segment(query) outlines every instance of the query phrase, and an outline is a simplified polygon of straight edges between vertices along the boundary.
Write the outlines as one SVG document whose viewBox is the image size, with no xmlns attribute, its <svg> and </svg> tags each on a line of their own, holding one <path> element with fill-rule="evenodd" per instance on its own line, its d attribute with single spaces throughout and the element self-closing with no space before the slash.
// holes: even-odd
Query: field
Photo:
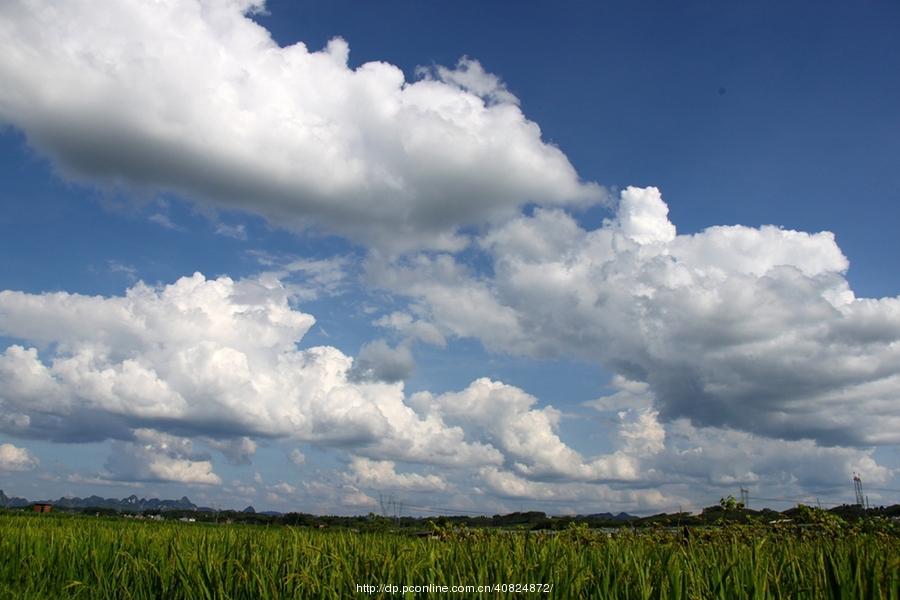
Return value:
<svg viewBox="0 0 900 600">
<path fill-rule="evenodd" d="M 404 597 L 377 591 L 379 586 L 544 584 L 544 592 L 520 593 L 499 587 L 488 592 L 461 592 L 449 597 L 640 598 L 900 598 L 900 538 L 888 528 L 858 527 L 729 526 L 702 530 L 604 533 L 577 526 L 557 534 L 481 530 L 437 529 L 427 538 L 400 533 L 151 521 L 60 514 L 40 515 L 0 513 L 0 599 L 81 598 L 88 599 L 157 598 L 291 598 Z M 373 594 L 358 590 L 358 585 L 376 586 Z M 405 597 L 425 597 L 420 591 Z"/>
</svg>

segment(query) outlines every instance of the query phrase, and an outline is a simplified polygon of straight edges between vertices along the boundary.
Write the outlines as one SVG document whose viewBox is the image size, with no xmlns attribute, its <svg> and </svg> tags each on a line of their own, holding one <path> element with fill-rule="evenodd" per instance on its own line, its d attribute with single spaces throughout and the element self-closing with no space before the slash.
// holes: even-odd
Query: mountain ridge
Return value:
<svg viewBox="0 0 900 600">
<path fill-rule="evenodd" d="M 46 502 L 62 508 L 78 509 L 93 508 L 111 509 L 121 512 L 141 512 L 149 510 L 167 511 L 171 510 L 204 511 L 212 511 L 213 509 L 196 505 L 186 495 L 177 500 L 153 498 L 141 498 L 133 494 L 123 499 L 109 498 L 93 495 L 84 498 L 76 497 L 62 497 L 56 500 L 49 500 L 31 501 L 25 498 L 17 497 L 9 497 L 0 489 L 0 506 L 7 508 L 21 508 L 39 502 Z"/>
</svg>

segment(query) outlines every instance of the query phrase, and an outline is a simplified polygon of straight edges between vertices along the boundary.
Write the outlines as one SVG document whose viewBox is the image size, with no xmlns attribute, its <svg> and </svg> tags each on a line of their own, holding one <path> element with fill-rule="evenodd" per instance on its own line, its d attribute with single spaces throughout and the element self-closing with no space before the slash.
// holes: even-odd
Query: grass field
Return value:
<svg viewBox="0 0 900 600">
<path fill-rule="evenodd" d="M 206 598 L 264 599 L 288 598 L 403 597 L 399 594 L 357 592 L 357 585 L 380 586 L 550 584 L 550 593 L 519 593 L 501 590 L 484 593 L 456 593 L 449 597 L 642 598 L 900 598 L 900 539 L 894 534 L 862 528 L 815 528 L 732 526 L 683 534 L 663 531 L 605 533 L 578 526 L 555 535 L 537 533 L 475 530 L 436 530 L 436 537 L 419 537 L 389 532 L 371 533 L 279 527 L 145 521 L 59 514 L 37 515 L 0 513 L 0 598 L 20 599 L 75 598 L 93 599 Z M 425 593 L 409 593 L 405 597 L 425 597 Z"/>
</svg>

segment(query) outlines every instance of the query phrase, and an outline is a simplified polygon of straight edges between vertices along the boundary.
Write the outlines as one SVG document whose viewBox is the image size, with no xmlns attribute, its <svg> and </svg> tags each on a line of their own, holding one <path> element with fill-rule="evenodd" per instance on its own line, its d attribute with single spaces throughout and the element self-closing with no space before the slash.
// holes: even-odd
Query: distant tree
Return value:
<svg viewBox="0 0 900 600">
<path fill-rule="evenodd" d="M 744 509 L 744 505 L 741 501 L 736 500 L 734 496 L 730 495 L 720 499 L 720 505 L 723 510 L 727 512 L 732 512 Z"/>
</svg>

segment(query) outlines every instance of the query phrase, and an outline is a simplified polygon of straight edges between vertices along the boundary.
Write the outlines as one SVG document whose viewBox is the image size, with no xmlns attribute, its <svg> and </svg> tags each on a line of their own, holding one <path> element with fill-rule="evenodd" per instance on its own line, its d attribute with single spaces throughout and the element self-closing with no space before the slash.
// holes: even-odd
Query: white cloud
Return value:
<svg viewBox="0 0 900 600">
<path fill-rule="evenodd" d="M 537 408 L 537 399 L 518 388 L 484 378 L 474 381 L 463 391 L 435 396 L 427 392 L 415 394 L 410 401 L 420 412 L 452 424 L 458 424 L 471 436 L 488 441 L 502 452 L 507 462 L 519 473 L 534 478 L 592 481 L 609 480 L 632 480 L 638 477 L 639 465 L 635 458 L 622 452 L 586 459 L 563 442 L 557 434 L 560 413 L 552 407 Z"/>
<path fill-rule="evenodd" d="M 259 2 L 176 0 L 149 3 L 133 0 L 103 6 L 102 10 L 87 0 L 65 2 L 13 0 L 0 5 L 0 80 L 0 119 L 25 131 L 30 143 L 53 159 L 66 175 L 88 181 L 175 192 L 214 207 L 245 210 L 266 217 L 275 225 L 300 228 L 315 224 L 392 250 L 417 245 L 458 249 L 465 241 L 455 234 L 457 226 L 514 214 L 524 202 L 535 201 L 553 205 L 594 202 L 602 195 L 597 185 L 582 183 L 562 151 L 542 141 L 539 127 L 524 117 L 514 96 L 476 61 L 465 57 L 454 69 L 436 68 L 436 76 L 408 82 L 399 68 L 381 61 L 350 67 L 348 42 L 335 37 L 321 51 L 310 51 L 302 42 L 283 48 L 245 14 L 263 5 Z M 153 218 L 165 227 L 171 223 L 158 215 Z"/>
<path fill-rule="evenodd" d="M 226 439 L 222 440 L 218 439 L 206 438 L 203 441 L 211 448 L 217 450 L 223 454 L 229 462 L 235 465 L 250 465 L 257 448 L 256 442 L 248 437 L 244 436 L 243 437 Z"/>
<path fill-rule="evenodd" d="M 168 215 L 161 213 L 154 213 L 148 217 L 148 220 L 167 229 L 175 231 L 183 231 L 183 229 L 172 221 Z"/>
<path fill-rule="evenodd" d="M 132 440 L 140 428 L 199 438 L 237 462 L 249 462 L 257 437 L 286 438 L 328 446 L 354 447 L 359 454 L 387 460 L 397 459 L 432 464 L 497 464 L 503 460 L 498 450 L 480 439 L 468 440 L 464 430 L 432 416 L 420 417 L 406 402 L 402 384 L 351 381 L 352 359 L 331 346 L 298 350 L 296 346 L 315 319 L 292 308 L 288 291 L 275 280 L 208 280 L 197 274 L 156 289 L 139 282 L 122 297 L 89 297 L 63 293 L 41 294 L 0 291 L 0 333 L 53 349 L 43 358 L 36 348 L 11 345 L 0 356 L 0 409 L 11 418 L 0 420 L 0 426 L 16 435 L 67 441 Z"/>
<path fill-rule="evenodd" d="M 224 223 L 218 223 L 215 228 L 215 233 L 227 237 L 243 241 L 247 240 L 246 228 L 244 224 L 229 225 Z"/>
<path fill-rule="evenodd" d="M 323 259 L 311 259 L 288 255 L 278 255 L 254 249 L 248 253 L 258 261 L 265 269 L 259 276 L 260 281 L 284 287 L 295 300 L 304 301 L 314 300 L 321 297 L 337 295 L 343 292 L 347 285 L 348 273 L 350 269 L 350 257 L 334 257 Z"/>
<path fill-rule="evenodd" d="M 433 474 L 423 475 L 416 473 L 397 473 L 394 461 L 377 461 L 362 457 L 354 457 L 350 466 L 351 472 L 345 475 L 345 479 L 350 483 L 358 487 L 366 487 L 386 491 L 428 492 L 443 491 L 448 487 L 443 479 Z"/>
<path fill-rule="evenodd" d="M 446 346 L 446 339 L 439 329 L 434 325 L 426 321 L 419 319 L 415 319 L 408 313 L 397 311 L 376 320 L 373 324 L 385 328 L 394 330 L 409 340 L 414 340 L 437 346 L 442 348 Z"/>
<path fill-rule="evenodd" d="M 381 381 L 391 383 L 406 380 L 411 376 L 415 368 L 415 361 L 407 344 L 401 344 L 395 347 L 389 346 L 385 340 L 380 339 L 363 345 L 356 359 L 351 377 L 363 381 Z"/>
<path fill-rule="evenodd" d="M 618 391 L 606 397 L 586 404 L 606 414 L 613 412 L 617 415 L 616 434 L 624 451 L 641 458 L 640 486 L 689 486 L 693 496 L 708 500 L 738 486 L 745 486 L 762 495 L 791 498 L 808 495 L 811 489 L 830 499 L 845 497 L 849 489 L 850 473 L 857 472 L 870 484 L 886 484 L 895 473 L 873 459 L 874 449 L 819 445 L 814 440 L 786 440 L 756 435 L 731 428 L 694 426 L 686 419 L 677 419 L 668 423 L 660 423 L 657 412 L 649 408 L 656 400 L 646 384 L 617 378 L 613 386 Z"/>
<path fill-rule="evenodd" d="M 677 235 L 658 190 L 629 188 L 622 193 L 618 213 L 595 230 L 587 231 L 562 210 L 540 209 L 488 231 L 479 243 L 491 262 L 490 276 L 478 273 L 447 254 L 420 254 L 392 261 L 370 256 L 366 271 L 372 282 L 411 298 L 421 318 L 456 336 L 478 338 L 489 350 L 536 357 L 563 356 L 596 361 L 623 378 L 645 383 L 655 393 L 654 406 L 664 421 L 687 417 L 700 426 L 735 428 L 774 438 L 816 440 L 827 446 L 900 443 L 900 405 L 894 400 L 900 392 L 900 298 L 857 299 L 844 278 L 848 263 L 829 232 L 811 234 L 772 227 L 713 227 L 692 235 Z"/>
<path fill-rule="evenodd" d="M 503 83 L 496 75 L 486 72 L 479 62 L 468 57 L 462 57 L 454 69 L 438 66 L 434 70 L 434 75 L 440 80 L 485 99 L 492 103 L 500 103 L 519 104 L 518 99 L 508 91 Z M 418 73 L 431 78 L 432 74 L 428 69 L 420 69 Z"/>
<path fill-rule="evenodd" d="M 692 481 L 731 487 L 739 484 L 763 486 L 769 489 L 781 489 L 788 493 L 796 493 L 811 489 L 837 490 L 842 497 L 848 491 L 851 473 L 858 471 L 869 484 L 883 484 L 890 480 L 893 471 L 875 462 L 872 451 L 838 446 L 829 447 L 821 446 L 810 440 L 777 440 L 730 429 L 710 427 L 696 428 L 683 418 L 666 425 L 667 434 L 670 441 L 665 450 L 646 462 L 648 484 L 670 481 Z"/>
<path fill-rule="evenodd" d="M 298 448 L 294 448 L 288 455 L 289 460 L 295 465 L 300 466 L 305 464 L 306 458 L 304 454 Z"/>
<path fill-rule="evenodd" d="M 39 463 L 38 459 L 30 452 L 27 449 L 18 447 L 8 443 L 0 444 L 0 472 L 28 471 L 37 467 Z"/>
<path fill-rule="evenodd" d="M 121 274 L 131 282 L 137 281 L 137 270 L 135 267 L 113 260 L 107 261 L 109 273 Z"/>
<path fill-rule="evenodd" d="M 365 509 L 366 508 L 374 508 L 377 504 L 376 500 L 362 491 L 349 487 L 344 489 L 340 499 L 341 505 L 348 507 Z"/>
<path fill-rule="evenodd" d="M 665 446 L 665 429 L 657 420 L 658 412 L 650 410 L 643 410 L 632 416 L 630 411 L 621 411 L 618 416 L 622 420 L 618 433 L 623 442 L 623 450 L 628 454 L 639 456 L 653 455 L 663 450 Z"/>
<path fill-rule="evenodd" d="M 290 495 L 294 494 L 297 490 L 296 486 L 291 485 L 285 482 L 279 482 L 271 486 L 270 485 L 268 489 L 279 494 Z"/>
<path fill-rule="evenodd" d="M 101 478 L 111 481 L 158 481 L 219 485 L 211 456 L 195 448 L 211 448 L 244 465 L 252 460 L 258 439 L 283 438 L 286 443 L 330 447 L 354 456 L 350 472 L 340 477 L 327 500 L 353 511 L 371 505 L 368 491 L 382 489 L 465 498 L 482 490 L 486 507 L 499 498 L 544 500 L 576 510 L 591 510 L 599 502 L 624 507 L 671 507 L 689 497 L 709 498 L 742 483 L 785 496 L 834 485 L 855 469 L 869 482 L 888 482 L 894 473 L 876 462 L 872 450 L 738 431 L 742 424 L 706 424 L 669 412 L 657 380 L 640 381 L 626 362 L 677 360 L 685 376 L 714 348 L 727 367 L 741 358 L 723 351 L 742 330 L 729 319 L 700 336 L 703 321 L 686 319 L 692 304 L 652 303 L 669 298 L 673 286 L 705 280 L 674 258 L 659 258 L 666 245 L 654 240 L 652 249 L 621 239 L 595 245 L 591 256 L 613 275 L 608 279 L 548 274 L 548 284 L 531 288 L 548 312 L 560 307 L 559 294 L 567 294 L 569 311 L 598 319 L 580 321 L 580 338 L 547 328 L 567 321 L 524 321 L 526 304 L 509 307 L 517 325 L 510 338 L 540 329 L 528 352 L 559 350 L 564 342 L 587 357 L 605 359 L 607 350 L 589 345 L 602 332 L 613 332 L 621 376 L 614 378 L 612 394 L 588 403 L 605 414 L 597 433 L 613 447 L 604 454 L 586 455 L 567 444 L 561 434 L 561 412 L 516 387 L 483 378 L 456 392 L 405 394 L 403 385 L 353 380 L 354 360 L 332 347 L 297 347 L 315 320 L 292 306 L 291 291 L 272 276 L 234 281 L 225 276 L 211 281 L 198 274 L 158 288 L 138 283 L 120 297 L 88 297 L 75 294 L 0 292 L 0 331 L 29 345 L 10 345 L 0 356 L 0 426 L 15 436 L 66 441 L 113 440 L 113 453 Z M 568 269 L 585 274 L 584 255 L 566 247 L 566 217 L 540 211 L 486 237 L 485 245 L 517 244 L 533 264 L 544 265 L 546 252 L 568 252 Z M 836 326 L 820 321 L 826 335 L 843 344 L 891 345 L 894 304 L 829 294 L 828 306 L 848 316 Z M 414 258 L 408 277 L 421 267 L 463 276 L 462 284 L 481 288 L 500 305 L 507 288 L 525 290 L 502 264 L 496 280 L 480 278 L 441 258 Z M 676 354 L 664 323 L 648 316 L 674 307 L 679 339 L 692 350 Z M 273 486 L 265 490 L 285 508 L 311 501 L 311 490 L 299 485 L 293 494 Z M 641 307 L 641 320 L 626 311 L 607 315 L 573 299 L 584 293 L 593 302 L 602 292 L 606 308 Z M 892 378 L 862 383 L 855 393 L 864 400 L 891 391 Z M 824 251 L 801 265 L 810 277 L 838 262 Z M 769 303 L 803 326 L 808 308 L 791 309 L 775 294 Z M 400 330 L 427 319 L 390 315 L 384 323 Z M 551 219 L 549 240 L 519 234 L 526 230 L 539 231 L 544 217 Z M 832 391 L 823 397 L 837 410 L 849 401 Z M 706 274 L 727 283 L 730 276 L 720 264 Z M 767 339 L 766 330 L 750 329 L 751 346 Z M 609 247 L 619 243 L 632 255 L 627 261 Z M 784 269 L 777 257 L 763 277 Z M 657 272 L 644 264 L 655 260 L 669 266 Z M 890 416 L 896 407 L 884 401 L 880 414 Z M 753 305 L 747 304 L 739 315 L 753 318 Z M 507 261 L 529 262 L 508 253 Z M 875 433 L 891 436 L 886 426 Z"/>
<path fill-rule="evenodd" d="M 583 483 L 553 483 L 530 481 L 508 471 L 503 471 L 493 467 L 483 467 L 479 473 L 480 480 L 485 487 L 502 498 L 520 499 L 571 503 L 575 506 L 601 507 L 605 510 L 620 510 L 624 508 L 634 511 L 660 511 L 679 504 L 690 505 L 690 500 L 679 496 L 668 495 L 656 489 L 614 489 L 607 485 Z"/>
<path fill-rule="evenodd" d="M 153 481 L 213 485 L 221 484 L 221 478 L 213 472 L 212 464 L 208 456 L 194 452 L 193 443 L 190 439 L 174 436 L 150 429 L 136 429 L 134 433 L 134 442 L 114 442 L 112 452 L 107 462 L 108 478 L 113 480 L 132 481 Z"/>
</svg>

